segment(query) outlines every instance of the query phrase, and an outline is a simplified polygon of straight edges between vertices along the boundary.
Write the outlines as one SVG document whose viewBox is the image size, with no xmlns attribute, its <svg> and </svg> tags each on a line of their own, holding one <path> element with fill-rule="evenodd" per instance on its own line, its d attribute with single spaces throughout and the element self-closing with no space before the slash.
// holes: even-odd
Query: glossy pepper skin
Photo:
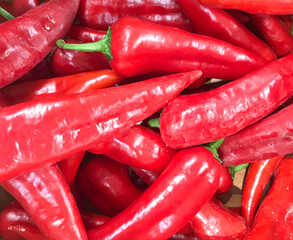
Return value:
<svg viewBox="0 0 293 240">
<path fill-rule="evenodd" d="M 143 192 L 139 191 L 131 181 L 129 174 L 129 170 L 128 166 L 115 161 L 105 156 L 101 155 L 97 157 L 90 160 L 80 171 L 77 181 L 84 181 L 84 177 L 93 187 L 93 189 L 83 189 L 84 184 L 78 182 L 77 184 L 82 192 L 87 196 L 92 195 L 93 190 L 97 192 L 96 197 L 101 198 L 110 206 L 111 210 L 111 217 L 117 214 L 128 206 L 138 198 Z M 102 213 L 108 214 L 99 207 L 102 207 L 104 207 L 95 205 Z M 94 203 L 99 200 L 94 200 L 93 204 Z M 89 190 L 91 192 L 84 192 Z"/>
<path fill-rule="evenodd" d="M 293 238 L 293 228 L 292 213 L 293 201 L 292 203 L 293 195 L 293 158 L 286 157 L 280 164 L 276 171 L 275 175 L 274 182 L 268 194 L 263 201 L 257 213 L 252 227 L 247 235 L 244 239 L 247 240 L 265 240 L 274 239 L 285 240 Z"/>
<path fill-rule="evenodd" d="M 45 79 L 41 80 L 33 81 L 26 82 L 9 86 L 2 89 L 0 91 L 10 104 L 15 104 L 33 100 L 34 99 L 39 99 L 44 98 L 50 96 L 83 92 L 84 92 L 101 88 L 106 88 L 112 86 L 122 80 L 122 77 L 118 76 L 117 74 L 110 70 L 100 70 L 102 71 L 97 71 L 77 74 L 68 76 Z"/>
<path fill-rule="evenodd" d="M 117 161 L 131 166 L 144 169 L 156 171 L 163 171 L 172 158 L 176 151 L 165 144 L 159 134 L 143 126 L 139 125 L 135 125 L 130 128 L 119 135 L 107 140 L 104 142 L 92 148 L 88 149 L 89 152 L 96 154 L 103 154 Z"/>
<path fill-rule="evenodd" d="M 132 126 L 153 114 L 175 97 L 185 88 L 201 76 L 200 70 L 186 73 L 176 74 L 119 87 L 94 90 L 86 93 L 72 94 L 37 100 L 4 108 L 0 110 L 0 124 L 5 131 L 0 135 L 0 146 L 2 158 L 0 166 L 0 182 L 17 176 L 23 173 L 50 163 L 57 162 L 79 152 L 84 151 L 116 135 L 124 129 Z"/>
<path fill-rule="evenodd" d="M 145 0 L 141 1 L 121 0 L 118 1 L 114 0 L 110 0 L 106 1 L 102 0 L 82 0 L 80 6 L 78 16 L 82 23 L 86 26 L 101 30 L 105 30 L 120 18 L 128 16 L 136 17 L 144 20 L 167 26 L 175 27 L 189 31 L 192 31 L 192 28 L 189 22 L 184 15 L 175 0 L 162 0 L 158 1 L 154 0 Z"/>
<path fill-rule="evenodd" d="M 88 43 L 84 45 L 65 44 L 62 40 L 57 41 L 57 46 L 62 48 L 83 51 L 104 51 L 110 61 L 111 68 L 118 74 L 125 77 L 129 77 L 151 73 L 167 74 L 179 72 L 184 72 L 192 70 L 200 69 L 205 77 L 211 77 L 229 80 L 235 79 L 244 75 L 268 63 L 258 55 L 225 42 L 205 36 L 195 34 L 179 29 L 159 25 L 131 17 L 124 17 L 115 22 L 112 26 L 106 37 L 102 42 Z"/>
<path fill-rule="evenodd" d="M 164 110 L 160 119 L 160 123 L 161 135 L 166 144 L 174 148 L 182 148 L 211 142 L 231 135 L 259 120 L 268 115 L 292 96 L 293 90 L 293 54 L 292 54 L 269 64 L 237 80 L 210 91 L 198 94 L 180 96 L 170 103 Z M 250 144 L 256 144 L 253 140 Z M 260 160 L 266 159 L 266 156 Z"/>
<path fill-rule="evenodd" d="M 268 1 L 264 0 L 244 0 L 246 1 L 238 0 L 199 0 L 203 3 L 211 7 L 229 9 L 235 9 L 240 10 L 246 12 L 257 14 L 283 15 L 290 14 L 293 12 L 293 1 L 291 0 L 272 0 Z"/>
<path fill-rule="evenodd" d="M 50 51 L 54 49 L 55 41 L 61 37 L 64 37 L 66 33 L 69 29 L 73 21 L 79 5 L 79 0 L 52 0 L 42 4 L 28 12 L 17 18 L 6 22 L 0 25 L 1 38 L 0 39 L 0 48 L 2 53 L 5 53 L 5 57 L 1 57 L 0 62 L 1 67 L 0 72 L 0 88 L 14 81 L 29 71 L 45 57 Z"/>
<path fill-rule="evenodd" d="M 228 167 L 222 167 L 222 173 L 220 178 L 220 182 L 218 188 L 216 192 L 216 195 L 222 194 L 226 192 L 231 188 L 233 184 L 233 180 Z"/>
<path fill-rule="evenodd" d="M 257 208 L 259 201 L 261 198 L 262 193 L 278 165 L 283 158 L 284 157 L 278 157 L 267 160 L 259 161 L 260 162 L 255 162 L 251 164 L 247 174 L 243 191 L 242 195 L 241 206 L 241 213 L 247 222 L 250 227 L 252 225 Z"/>
<path fill-rule="evenodd" d="M 290 105 L 282 110 L 246 128 L 231 136 L 227 137 L 219 149 L 219 153 L 224 165 L 228 166 L 237 165 L 245 163 L 259 161 L 285 155 L 292 153 L 292 123 L 293 105 Z"/>
<path fill-rule="evenodd" d="M 274 52 L 262 41 L 249 31 L 245 26 L 240 23 L 233 17 L 228 13 L 223 10 L 214 8 L 210 8 L 204 5 L 198 0 L 177 0 L 177 1 L 190 21 L 196 33 L 208 36 L 225 41 L 239 47 L 246 49 L 255 53 L 259 55 L 268 61 L 276 60 L 276 56 Z"/>
<path fill-rule="evenodd" d="M 210 151 L 202 147 L 195 147 L 178 152 L 171 161 L 167 167 L 154 183 L 131 205 L 104 225 L 98 228 L 88 231 L 88 239 L 127 239 L 135 237 L 137 239 L 165 239 L 171 236 L 179 230 L 199 211 L 203 204 L 210 199 L 218 187 L 221 170 L 221 166 Z M 145 228 L 141 232 L 141 226 Z"/>
<path fill-rule="evenodd" d="M 244 219 L 239 215 L 231 211 L 223 205 L 220 201 L 213 197 L 209 202 L 204 205 L 199 212 L 195 215 L 191 221 L 191 224 L 194 230 L 196 237 L 200 240 L 207 240 L 205 239 L 214 240 L 219 240 L 217 239 L 226 240 L 235 240 L 242 239 L 248 231 L 248 227 Z"/>
<path fill-rule="evenodd" d="M 75 240 L 88 239 L 78 210 L 75 201 L 67 184 L 56 164 L 52 164 L 22 175 L 18 177 L 2 182 L 2 186 L 18 201 L 29 214 L 35 222 L 36 224 L 47 237 L 51 239 L 77 239 Z"/>
</svg>

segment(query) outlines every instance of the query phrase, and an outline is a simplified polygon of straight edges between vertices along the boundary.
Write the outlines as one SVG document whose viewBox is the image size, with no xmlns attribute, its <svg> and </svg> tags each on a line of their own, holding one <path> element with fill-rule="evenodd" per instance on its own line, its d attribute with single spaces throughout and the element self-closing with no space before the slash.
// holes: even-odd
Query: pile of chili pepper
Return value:
<svg viewBox="0 0 293 240">
<path fill-rule="evenodd" d="M 225 0 L 127 0 L 113 1 L 91 0 L 0 0 L 0 177 L 1 187 L 5 189 L 4 194 L 12 196 L 14 201 L 3 205 L 0 198 L 0 237 L 6 240 L 126 240 L 176 240 L 287 240 L 293 238 L 292 210 L 293 206 L 293 137 L 293 0 L 249 0 L 245 1 Z M 246 172 L 237 208 L 229 208 L 227 202 L 233 193 L 235 173 Z"/>
</svg>

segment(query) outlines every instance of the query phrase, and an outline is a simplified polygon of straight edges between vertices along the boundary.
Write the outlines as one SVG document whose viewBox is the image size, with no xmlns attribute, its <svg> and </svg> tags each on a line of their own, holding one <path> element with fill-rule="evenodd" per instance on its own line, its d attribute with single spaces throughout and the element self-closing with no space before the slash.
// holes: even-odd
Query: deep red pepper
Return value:
<svg viewBox="0 0 293 240">
<path fill-rule="evenodd" d="M 255 26 L 262 35 L 268 44 L 274 51 L 278 57 L 282 57 L 287 55 L 293 52 L 293 37 L 290 32 L 289 32 L 281 21 L 277 16 L 267 15 L 253 15 L 252 13 L 251 18 Z"/>
<path fill-rule="evenodd" d="M 226 9 L 225 11 L 231 15 L 233 17 L 239 22 L 243 24 L 244 24 L 250 21 L 250 17 L 249 14 L 248 14 L 244 12 L 232 9 Z"/>
<path fill-rule="evenodd" d="M 217 189 L 221 172 L 221 164 L 216 160 L 211 152 L 203 147 L 196 147 L 180 151 L 176 154 L 162 174 L 158 178 L 136 201 L 123 211 L 101 227 L 89 230 L 88 233 L 89 240 L 94 239 L 128 239 L 134 236 L 137 239 L 165 239 L 170 237 L 180 229 L 199 211 L 203 204 L 209 200 Z M 140 230 L 143 225 L 144 231 Z"/>
<path fill-rule="evenodd" d="M 239 47 L 246 49 L 255 53 L 261 56 L 265 59 L 269 61 L 276 60 L 276 56 L 274 52 L 262 41 L 258 38 L 245 27 L 241 24 L 233 17 L 223 10 L 219 9 L 206 7 L 206 6 L 199 2 L 199 0 L 176 0 L 179 4 L 190 21 L 196 33 L 201 34 L 225 41 Z"/>
<path fill-rule="evenodd" d="M 102 30 L 105 30 L 120 18 L 128 16 L 136 17 L 159 24 L 183 29 L 188 31 L 192 31 L 192 28 L 188 20 L 187 20 L 177 4 L 175 0 L 162 0 L 158 1 L 154 0 L 145 0 L 141 1 L 121 0 L 120 1 L 110 0 L 106 1 L 102 0 L 82 0 L 81 2 L 78 16 L 81 21 L 83 25 Z"/>
<path fill-rule="evenodd" d="M 0 111 L 0 124 L 3 129 L 7 129 L 0 134 L 0 153 L 2 157 L 0 165 L 0 182 L 17 176 L 23 173 L 50 163 L 56 162 L 71 156 L 79 152 L 84 151 L 114 136 L 123 130 L 132 126 L 156 112 L 168 102 L 175 97 L 185 88 L 201 76 L 200 70 L 191 72 L 172 75 L 119 87 L 95 90 L 84 93 L 66 95 L 32 101 L 25 103 L 2 108 Z"/>
<path fill-rule="evenodd" d="M 276 171 L 275 176 L 274 182 L 268 194 L 263 201 L 257 213 L 252 227 L 247 235 L 244 239 L 247 240 L 265 240 L 272 239 L 285 240 L 293 238 L 293 223 L 292 219 L 293 195 L 293 158 L 286 157 L 280 164 Z"/>
<path fill-rule="evenodd" d="M 160 123 L 161 135 L 166 144 L 174 148 L 182 148 L 214 141 L 233 134 L 259 120 L 269 114 L 292 96 L 293 92 L 293 54 L 285 57 L 267 65 L 235 81 L 228 83 L 223 86 L 207 92 L 192 95 L 180 96 L 173 101 L 164 109 L 160 119 Z M 238 163 L 236 161 L 234 165 L 246 163 L 246 161 Z M 257 142 L 251 141 L 251 145 Z M 239 151 L 238 147 L 233 151 Z M 266 156 L 260 160 L 266 159 Z"/>
<path fill-rule="evenodd" d="M 16 0 L 11 0 L 11 6 L 12 12 L 11 12 L 13 16 L 19 16 L 23 14 L 29 10 L 30 10 L 38 6 L 39 4 L 39 0 L 20 0 L 22 1 Z"/>
<path fill-rule="evenodd" d="M 288 15 L 282 15 L 278 16 L 280 19 L 284 24 L 288 31 L 292 32 L 293 20 L 292 14 Z"/>
<path fill-rule="evenodd" d="M 42 80 L 27 82 L 19 84 L 8 86 L 0 90 L 0 91 L 10 104 L 15 104 L 35 99 L 39 99 L 48 96 L 58 95 L 83 92 L 101 88 L 106 88 L 112 86 L 123 79 L 112 71 L 108 70 L 102 70 L 93 72 L 83 73 L 68 76 L 52 78 Z"/>
<path fill-rule="evenodd" d="M 42 4 L 28 12 L 17 18 L 6 22 L 0 25 L 0 30 L 1 34 L 0 41 L 0 51 L 4 54 L 0 61 L 1 68 L 0 71 L 0 88 L 14 81 L 29 71 L 43 59 L 50 51 L 54 49 L 54 44 L 57 39 L 64 36 L 69 29 L 75 16 L 79 4 L 79 0 L 52 0 Z"/>
<path fill-rule="evenodd" d="M 4 1 L 0 1 L 0 7 L 9 12 L 10 13 L 12 12 L 11 7 L 11 6 L 8 2 Z M 0 16 L 0 24 L 7 21 L 8 20 L 1 15 Z"/>
<path fill-rule="evenodd" d="M 289 14 L 293 13 L 293 1 L 291 0 L 269 0 L 271 1 L 263 0 L 244 0 L 246 1 L 238 0 L 199 0 L 203 3 L 208 5 L 209 6 L 218 8 L 231 9 L 235 9 L 250 13 L 259 14 L 282 15 Z"/>
<path fill-rule="evenodd" d="M 222 194 L 226 192 L 231 188 L 233 184 L 233 180 L 228 167 L 222 167 L 222 173 L 220 178 L 220 182 L 218 188 L 216 192 L 217 196 L 219 194 Z"/>
<path fill-rule="evenodd" d="M 219 153 L 224 165 L 229 166 L 245 163 L 259 161 L 293 153 L 292 142 L 293 137 L 292 132 L 292 124 L 293 105 L 290 105 L 282 110 L 246 128 L 231 136 L 227 137 L 219 149 Z"/>
<path fill-rule="evenodd" d="M 170 236 L 169 240 L 197 240 L 199 239 L 195 236 L 194 235 L 193 233 L 188 233 L 190 234 L 174 234 L 171 238 Z"/>
<path fill-rule="evenodd" d="M 77 26 L 73 25 L 67 34 L 70 38 L 78 40 L 84 42 L 94 42 L 100 40 L 104 38 L 106 34 L 106 31 L 101 30 L 97 30 L 92 28 Z"/>
<path fill-rule="evenodd" d="M 195 215 L 191 221 L 191 224 L 193 228 L 195 233 L 199 240 L 203 239 L 216 240 L 220 239 L 223 240 L 233 240 L 242 239 L 248 231 L 248 227 L 244 219 L 239 215 L 231 211 L 223 205 L 220 201 L 215 198 L 213 198 L 201 208 L 201 210 Z"/>
<path fill-rule="evenodd" d="M 244 187 L 242 195 L 241 208 L 241 214 L 246 220 L 249 226 L 252 225 L 259 201 L 261 198 L 263 191 L 269 180 L 272 175 L 280 162 L 284 157 L 277 157 L 272 159 L 256 162 L 251 164 L 248 173 L 247 173 Z"/>
<path fill-rule="evenodd" d="M 202 70 L 205 77 L 211 77 L 229 80 L 235 79 L 244 75 L 264 65 L 267 61 L 253 53 L 222 41 L 205 36 L 194 34 L 183 30 L 159 25 L 131 17 L 124 17 L 115 22 L 104 39 L 100 41 L 81 45 L 69 44 L 65 44 L 63 40 L 57 41 L 57 46 L 67 49 L 91 52 L 92 51 L 102 51 L 108 58 L 111 68 L 121 76 L 128 77 L 150 73 L 169 73 L 183 72 L 198 69 Z"/>
<path fill-rule="evenodd" d="M 137 125 L 128 129 L 121 134 L 102 143 L 92 148 L 88 149 L 89 152 L 96 154 L 103 154 L 117 161 L 131 166 L 149 170 L 160 171 L 164 170 L 167 165 L 170 161 L 176 151 L 165 144 L 159 134 L 145 127 Z"/>
<path fill-rule="evenodd" d="M 79 240 L 84 239 L 88 239 L 79 213 L 74 199 L 71 193 L 70 189 L 57 166 L 58 165 L 53 164 L 22 175 L 16 178 L 2 182 L 2 186 L 17 200 L 30 215 L 41 230 L 48 238 L 55 239 L 75 239 Z"/>
<path fill-rule="evenodd" d="M 87 196 L 91 197 L 93 192 L 97 192 L 96 197 L 101 198 L 111 207 L 111 216 L 118 214 L 122 210 L 123 210 L 138 198 L 142 193 L 141 191 L 137 189 L 131 181 L 129 174 L 129 170 L 128 166 L 115 161 L 105 156 L 101 155 L 93 159 L 92 159 L 80 170 L 77 184 L 82 192 Z M 84 183 L 85 181 L 90 183 L 93 189 L 83 189 Z M 99 207 L 104 207 L 102 206 L 96 205 L 97 209 L 106 214 L 108 213 L 104 211 Z M 96 198 L 94 203 L 98 201 Z M 85 180 L 81 178 L 87 178 Z"/>
</svg>

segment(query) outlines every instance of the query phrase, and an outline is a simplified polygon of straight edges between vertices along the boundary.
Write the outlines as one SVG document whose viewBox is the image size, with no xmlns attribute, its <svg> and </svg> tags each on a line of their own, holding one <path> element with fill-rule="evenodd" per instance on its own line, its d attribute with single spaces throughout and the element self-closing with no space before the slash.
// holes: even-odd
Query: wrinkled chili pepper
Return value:
<svg viewBox="0 0 293 240">
<path fill-rule="evenodd" d="M 192 28 L 189 22 L 184 15 L 175 0 L 162 0 L 158 1 L 154 0 L 148 0 L 138 1 L 124 0 L 116 1 L 110 0 L 106 1 L 100 0 L 82 0 L 80 6 L 78 16 L 81 21 L 83 25 L 102 30 L 105 30 L 120 18 L 130 16 L 153 22 L 159 24 L 178 28 L 183 29 L 188 31 L 192 31 Z"/>
<path fill-rule="evenodd" d="M 84 92 L 96 89 L 102 88 L 106 88 L 112 86 L 123 79 L 112 71 L 108 70 L 100 70 L 102 71 L 97 71 L 77 74 L 68 76 L 45 79 L 44 80 L 32 81 L 14 85 L 8 86 L 0 90 L 0 91 L 10 104 L 15 104 L 27 101 L 34 99 L 38 99 L 43 98 L 47 96 L 59 95 L 64 94 Z"/>
<path fill-rule="evenodd" d="M 65 36 L 71 25 L 77 11 L 79 3 L 79 0 L 51 0 L 40 5 L 17 18 L 1 24 L 0 29 L 1 34 L 0 41 L 0 46 L 3 57 L 0 58 L 0 63 L 1 67 L 0 72 L 0 88 L 14 81 L 29 71 L 43 59 L 50 51 L 54 49 L 54 44 L 57 39 Z"/>
<path fill-rule="evenodd" d="M 174 148 L 182 148 L 214 141 L 233 134 L 259 120 L 273 111 L 291 97 L 293 93 L 293 54 L 285 57 L 267 65 L 235 81 L 228 83 L 223 86 L 207 92 L 192 95 L 180 96 L 170 103 L 163 111 L 160 120 L 161 135 L 166 144 Z M 244 162 L 235 162 L 235 165 L 246 163 L 246 159 Z M 237 145 L 237 150 L 232 150 L 242 152 Z M 250 140 L 250 144 L 258 143 Z M 260 160 L 266 159 L 266 156 Z"/>
<path fill-rule="evenodd" d="M 292 143 L 293 136 L 292 133 L 292 124 L 293 105 L 290 105 L 285 108 L 240 131 L 233 135 L 226 138 L 219 150 L 219 153 L 224 165 L 228 166 L 237 165 L 244 163 L 259 161 L 289 154 L 293 152 Z"/>
<path fill-rule="evenodd" d="M 283 158 L 284 157 L 277 157 L 272 159 L 256 162 L 251 164 L 246 177 L 245 184 L 243 189 L 241 205 L 241 214 L 246 220 L 249 226 L 252 225 L 259 201 L 261 198 L 264 189 L 268 182 L 270 178 L 273 174 L 278 165 Z"/>
<path fill-rule="evenodd" d="M 238 0 L 199 0 L 203 3 L 208 5 L 208 6 L 225 9 L 235 9 L 240 10 L 246 12 L 257 14 L 283 15 L 293 13 L 293 1 L 291 0 L 272 0 L 268 1 L 264 0 L 244 0 L 246 1 Z"/>
<path fill-rule="evenodd" d="M 293 37 L 291 34 L 277 16 L 267 15 L 253 15 L 252 13 L 251 18 L 255 26 L 262 35 L 268 44 L 274 51 L 278 57 L 282 57 L 287 55 L 293 52 Z"/>
<path fill-rule="evenodd" d="M 276 60 L 276 56 L 274 52 L 262 41 L 253 34 L 246 28 L 225 11 L 220 9 L 212 8 L 207 7 L 199 2 L 199 0 L 177 0 L 177 1 L 190 21 L 196 33 L 201 34 L 225 41 L 239 47 L 246 49 L 255 53 L 261 56 L 265 59 L 269 61 Z"/>
<path fill-rule="evenodd" d="M 264 65 L 267 61 L 255 54 L 222 41 L 205 36 L 194 34 L 183 30 L 159 25 L 144 21 L 137 18 L 129 17 L 121 18 L 112 25 L 105 38 L 97 42 L 82 44 L 67 44 L 62 40 L 57 40 L 57 46 L 66 49 L 90 52 L 101 51 L 106 55 L 112 69 L 121 76 L 128 77 L 150 73 L 170 73 L 183 72 L 198 69 L 202 70 L 205 77 L 211 77 L 229 80 L 235 79 L 244 75 Z"/>
<path fill-rule="evenodd" d="M 293 158 L 287 156 L 280 164 L 276 171 L 274 181 L 272 186 L 268 194 L 264 199 L 257 213 L 252 227 L 247 235 L 244 239 L 247 240 L 266 240 L 271 239 L 286 240 L 292 238 L 293 234 L 292 208 L 293 206 Z"/>
<path fill-rule="evenodd" d="M 98 192 L 95 197 L 102 198 L 111 208 L 111 216 L 118 214 L 122 210 L 123 210 L 138 198 L 142 193 L 141 191 L 137 189 L 131 181 L 129 174 L 129 170 L 128 166 L 115 161 L 105 156 L 101 155 L 97 157 L 92 159 L 79 171 L 79 175 L 77 184 L 82 192 L 87 196 L 91 196 L 94 191 Z M 93 186 L 93 189 L 83 189 L 84 181 L 90 182 L 91 186 Z M 108 214 L 105 212 L 96 205 L 97 208 L 102 212 Z M 99 200 L 95 200 L 94 204 L 96 202 Z M 87 178 L 85 180 L 81 178 Z M 79 181 L 83 181 L 80 184 Z M 84 192 L 89 191 L 91 192 Z"/>
<path fill-rule="evenodd" d="M 165 239 L 171 236 L 179 230 L 199 211 L 203 204 L 209 200 L 215 192 L 218 186 L 221 173 L 221 164 L 216 160 L 211 152 L 203 147 L 196 147 L 180 151 L 176 154 L 163 172 L 153 184 L 131 205 L 119 214 L 100 227 L 88 231 L 88 239 L 104 239 L 108 238 L 115 239 L 128 239 L 134 236 L 138 239 Z M 143 225 L 144 231 L 140 231 Z"/>
<path fill-rule="evenodd" d="M 100 144 L 92 148 L 88 149 L 89 152 L 96 154 L 103 154 L 117 161 L 131 166 L 149 170 L 160 171 L 164 170 L 167 165 L 170 161 L 176 151 L 165 144 L 159 134 L 145 127 L 137 125 L 128 129 L 118 136 L 107 140 Z"/>
<path fill-rule="evenodd" d="M 56 162 L 88 149 L 100 143 L 139 122 L 151 115 L 162 107 L 169 101 L 175 97 L 185 88 L 201 76 L 201 71 L 194 71 L 186 73 L 176 74 L 119 87 L 95 90 L 89 92 L 83 93 L 60 96 L 32 101 L 25 103 L 3 108 L 0 111 L 0 124 L 5 131 L 0 135 L 0 150 L 2 158 L 0 165 L 0 182 L 17 176 L 23 173 L 50 163 Z"/>
<path fill-rule="evenodd" d="M 16 199 L 29 214 L 36 224 L 47 237 L 53 239 L 75 239 L 79 240 L 84 239 L 88 239 L 79 213 L 76 204 L 69 187 L 66 182 L 56 164 L 53 164 L 22 175 L 16 178 L 2 182 L 2 186 Z"/>
</svg>

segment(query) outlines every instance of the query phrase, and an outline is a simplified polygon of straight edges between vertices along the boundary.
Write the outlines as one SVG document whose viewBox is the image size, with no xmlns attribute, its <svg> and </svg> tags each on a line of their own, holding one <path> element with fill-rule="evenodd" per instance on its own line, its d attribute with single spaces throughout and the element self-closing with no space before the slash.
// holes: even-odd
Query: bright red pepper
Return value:
<svg viewBox="0 0 293 240">
<path fill-rule="evenodd" d="M 6 22 L 0 25 L 0 30 L 1 34 L 0 41 L 0 50 L 4 55 L 0 59 L 0 63 L 1 67 L 0 72 L 0 88 L 14 81 L 29 71 L 43 59 L 54 47 L 55 41 L 61 37 L 64 37 L 71 25 L 79 5 L 79 0 L 52 0 L 42 4 L 28 12 L 17 18 Z"/>
<path fill-rule="evenodd" d="M 114 0 L 110 0 L 106 1 L 102 0 L 82 0 L 81 2 L 78 16 L 81 21 L 83 25 L 102 30 L 105 30 L 120 18 L 128 16 L 136 17 L 159 24 L 183 29 L 189 31 L 193 30 L 189 22 L 185 17 L 175 0 L 159 0 L 161 1 L 151 0 L 136 1 L 128 0 L 122 0 L 118 1 Z"/>
<path fill-rule="evenodd" d="M 241 208 L 241 214 L 246 220 L 249 226 L 252 225 L 259 201 L 261 198 L 264 189 L 269 181 L 270 178 L 274 172 L 280 162 L 284 157 L 277 157 L 272 159 L 256 162 L 251 164 L 248 173 L 247 173 L 244 187 L 242 195 Z"/>
<path fill-rule="evenodd" d="M 287 55 L 293 52 L 293 37 L 290 32 L 289 32 L 281 21 L 277 16 L 267 15 L 253 15 L 252 13 L 251 18 L 255 26 L 262 35 L 268 44 L 274 51 L 278 57 L 282 57 Z"/>
<path fill-rule="evenodd" d="M 16 199 L 29 214 L 41 230 L 48 238 L 55 239 L 77 239 L 75 240 L 88 239 L 79 213 L 74 199 L 71 193 L 70 189 L 57 166 L 58 165 L 53 164 L 33 171 L 20 176 L 19 177 L 2 182 L 2 186 Z"/>
<path fill-rule="evenodd" d="M 131 17 L 124 17 L 115 22 L 104 39 L 97 42 L 78 45 L 79 44 L 65 44 L 63 40 L 57 41 L 57 46 L 62 48 L 89 52 L 94 51 L 102 51 L 108 58 L 111 68 L 121 76 L 128 77 L 150 73 L 169 73 L 184 72 L 197 69 L 202 70 L 205 77 L 211 77 L 229 80 L 235 79 L 244 75 L 264 65 L 267 61 L 253 53 L 219 40 L 204 36 L 195 34 L 179 29 L 159 25 Z"/>
<path fill-rule="evenodd" d="M 0 153 L 2 157 L 0 165 L 0 182 L 18 176 L 23 173 L 50 163 L 56 162 L 71 156 L 79 152 L 84 151 L 114 136 L 123 130 L 132 126 L 156 112 L 168 102 L 175 97 L 185 88 L 201 76 L 200 70 L 191 72 L 172 75 L 119 87 L 95 90 L 84 93 L 66 95 L 32 101 L 25 103 L 2 108 L 0 111 L 0 125 L 4 130 L 0 136 Z"/>
<path fill-rule="evenodd" d="M 201 34 L 225 41 L 239 47 L 246 49 L 255 53 L 261 56 L 265 59 L 269 61 L 276 60 L 276 56 L 274 52 L 262 41 L 258 38 L 245 27 L 241 24 L 234 18 L 225 11 L 220 9 L 212 8 L 207 7 L 199 2 L 199 0 L 177 0 L 177 1 L 190 21 L 196 33 Z"/>
<path fill-rule="evenodd" d="M 256 14 L 265 14 L 282 15 L 289 14 L 293 13 L 293 1 L 291 0 L 269 0 L 271 1 L 263 0 L 244 0 L 246 1 L 238 0 L 199 0 L 203 3 L 208 5 L 209 6 L 218 8 L 231 9 L 235 9 Z"/>
<path fill-rule="evenodd" d="M 280 164 L 276 171 L 275 176 L 274 182 L 268 194 L 263 201 L 257 213 L 252 227 L 247 235 L 243 240 L 267 240 L 271 239 L 286 240 L 293 238 L 293 223 L 292 219 L 293 197 L 293 158 L 287 156 Z"/>
<path fill-rule="evenodd" d="M 174 148 L 182 148 L 214 141 L 229 136 L 259 120 L 271 113 L 292 96 L 293 92 L 293 54 L 285 57 L 267 65 L 256 71 L 247 75 L 242 78 L 210 91 L 198 94 L 180 96 L 173 101 L 164 109 L 160 119 L 160 123 L 161 135 L 166 144 Z M 246 161 L 238 163 L 236 161 L 234 165 L 246 163 Z M 241 151 L 238 146 L 234 151 Z M 251 145 L 258 142 L 250 141 Z M 260 160 L 266 159 L 266 156 Z"/>
<path fill-rule="evenodd" d="M 289 154 L 293 152 L 292 143 L 293 143 L 292 126 L 293 105 L 290 105 L 282 110 L 242 130 L 231 136 L 227 137 L 219 149 L 219 153 L 224 165 L 228 166 L 237 165 L 245 163 L 259 161 Z"/>
<path fill-rule="evenodd" d="M 217 190 L 216 193 L 217 195 L 222 194 L 226 192 L 231 188 L 233 184 L 233 180 L 229 170 L 229 167 L 223 167 L 219 185 Z"/>
<path fill-rule="evenodd" d="M 216 160 L 211 152 L 203 147 L 196 147 L 180 151 L 176 154 L 162 174 L 158 178 L 136 201 L 123 211 L 99 228 L 89 230 L 88 233 L 89 240 L 94 239 L 129 239 L 134 237 L 141 240 L 146 239 L 165 239 L 170 237 L 184 226 L 214 194 L 218 186 L 221 173 L 221 164 Z M 141 229 L 142 225 L 144 230 Z"/>
<path fill-rule="evenodd" d="M 134 167 L 151 170 L 158 171 L 164 170 L 167 165 L 170 161 L 176 151 L 165 144 L 159 134 L 145 127 L 137 125 L 128 129 L 121 134 L 102 143 L 92 148 L 88 149 L 89 152 L 96 154 L 103 154 L 117 161 Z"/>
</svg>

